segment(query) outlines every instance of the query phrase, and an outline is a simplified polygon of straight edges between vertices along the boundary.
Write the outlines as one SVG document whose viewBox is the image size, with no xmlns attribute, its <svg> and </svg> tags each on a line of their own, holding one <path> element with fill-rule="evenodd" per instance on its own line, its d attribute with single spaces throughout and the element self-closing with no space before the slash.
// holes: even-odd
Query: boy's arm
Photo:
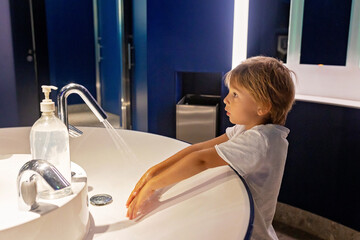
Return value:
<svg viewBox="0 0 360 240">
<path fill-rule="evenodd" d="M 200 150 L 207 149 L 213 147 L 218 144 L 219 144 L 228 140 L 228 138 L 226 134 L 225 134 L 213 139 L 199 143 L 189 146 L 170 157 L 164 161 L 154 166 L 155 170 L 153 171 L 159 171 L 163 170 L 189 154 Z"/>
<path fill-rule="evenodd" d="M 178 152 L 172 156 L 160 163 L 152 167 L 148 170 L 146 172 L 137 183 L 135 187 L 131 193 L 127 201 L 126 206 L 128 207 L 131 202 L 135 197 L 141 189 L 148 181 L 168 168 L 181 159 L 190 154 L 197 151 L 213 147 L 218 144 L 219 144 L 228 140 L 228 138 L 226 134 L 224 134 L 216 138 L 203 142 L 192 145 Z"/>
<path fill-rule="evenodd" d="M 136 196 L 131 203 L 128 210 L 127 216 L 131 219 L 135 218 L 139 209 L 140 209 L 145 200 L 149 198 L 156 190 L 181 181 L 199 173 L 209 168 L 225 165 L 227 164 L 217 153 L 214 147 L 209 148 L 194 152 L 186 156 L 172 165 L 162 172 L 148 181 L 141 190 Z"/>
</svg>

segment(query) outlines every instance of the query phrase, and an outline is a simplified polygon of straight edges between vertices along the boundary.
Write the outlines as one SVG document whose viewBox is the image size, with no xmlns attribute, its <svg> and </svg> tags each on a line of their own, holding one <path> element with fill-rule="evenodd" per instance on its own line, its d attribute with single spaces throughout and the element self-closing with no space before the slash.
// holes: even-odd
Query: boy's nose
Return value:
<svg viewBox="0 0 360 240">
<path fill-rule="evenodd" d="M 226 104 L 228 104 L 228 96 L 230 95 L 228 95 L 224 98 L 223 102 Z"/>
</svg>

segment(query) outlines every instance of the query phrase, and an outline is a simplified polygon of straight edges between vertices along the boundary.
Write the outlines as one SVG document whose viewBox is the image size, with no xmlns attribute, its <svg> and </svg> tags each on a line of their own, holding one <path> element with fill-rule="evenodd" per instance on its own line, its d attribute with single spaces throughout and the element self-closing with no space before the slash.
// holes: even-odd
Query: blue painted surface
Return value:
<svg viewBox="0 0 360 240">
<path fill-rule="evenodd" d="M 360 185 L 360 177 L 359 173 L 360 165 L 360 110 L 342 107 L 320 104 L 301 102 L 296 102 L 288 117 L 286 125 L 291 131 L 288 137 L 289 145 L 288 155 L 284 175 L 279 197 L 279 201 L 298 207 L 360 231 L 360 193 L 359 189 Z"/>
<path fill-rule="evenodd" d="M 147 118 L 138 117 L 139 112 L 134 112 L 135 123 L 133 123 L 134 129 L 140 124 L 150 132 L 168 136 L 175 137 L 176 78 L 176 72 L 220 72 L 225 73 L 231 69 L 232 49 L 233 5 L 233 0 L 202 0 L 198 1 L 186 0 L 167 1 L 163 0 L 147 0 L 146 5 L 146 21 L 138 21 L 142 24 L 136 24 L 136 19 L 145 17 L 134 14 L 134 30 L 135 52 L 146 58 L 135 57 L 135 75 L 134 79 L 136 106 L 142 104 L 147 110 Z M 146 43 L 142 42 L 140 50 L 137 43 L 138 35 L 145 33 Z M 137 87 L 147 85 L 147 91 L 137 91 Z M 147 105 L 139 101 L 147 100 Z M 226 89 L 222 89 L 223 93 L 226 94 Z M 135 7 L 139 3 L 133 2 Z"/>
<path fill-rule="evenodd" d="M 300 59 L 300 63 L 307 64 L 341 65 L 344 66 L 346 63 L 347 48 L 348 42 L 350 17 L 352 0 L 328 0 L 326 1 L 305 1 L 304 6 L 304 10 L 302 36 Z"/>
<path fill-rule="evenodd" d="M 262 55 L 275 57 L 282 58 L 277 51 L 277 39 L 279 35 L 287 35 L 288 33 L 289 16 L 290 0 L 278 0 L 274 1 L 260 0 L 250 0 L 249 3 L 249 13 L 248 32 L 248 36 L 247 57 L 256 56 L 260 54 Z"/>
<path fill-rule="evenodd" d="M 135 68 L 133 73 L 132 92 L 131 111 L 132 109 L 132 123 L 133 129 L 143 131 L 148 131 L 148 88 L 147 90 L 148 82 L 147 73 L 148 69 L 147 50 L 147 0 L 137 0 L 133 2 L 133 40 L 135 48 L 135 54 L 134 52 L 135 62 Z"/>
<path fill-rule="evenodd" d="M 16 111 L 18 120 L 18 126 L 30 126 L 40 117 L 39 104 L 39 89 L 35 70 L 34 61 L 28 61 L 27 59 L 29 52 L 33 49 L 32 34 L 30 18 L 30 6 L 26 3 L 20 0 L 13 0 L 9 1 L 10 5 L 11 21 L 12 35 L 11 33 L 12 40 L 13 66 L 9 66 L 10 68 L 14 67 L 15 73 L 15 79 L 17 106 L 17 108 L 12 111 Z"/>
<path fill-rule="evenodd" d="M 95 56 L 92 1 L 82 0 L 75 1 L 67 0 L 54 1 L 52 0 L 46 0 L 46 10 L 48 37 L 49 67 L 50 69 L 50 83 L 60 88 L 69 83 L 74 82 L 85 86 L 94 97 L 96 96 L 95 86 Z M 84 103 L 77 95 L 73 94 L 69 98 L 69 103 Z"/>
<path fill-rule="evenodd" d="M 105 111 L 121 115 L 121 106 L 120 102 L 121 88 L 121 73 L 122 69 L 121 56 L 122 55 L 121 48 L 121 35 L 119 18 L 119 0 L 108 0 L 106 1 L 98 1 L 98 14 L 99 24 L 98 22 L 100 40 L 98 41 L 101 45 L 101 55 L 102 59 L 100 63 L 101 94 L 102 98 L 101 104 Z"/>
<path fill-rule="evenodd" d="M 0 1 L 0 54 L 0 58 L 7 61 L 0 61 L 0 110 L 1 114 L 0 119 L 0 127 L 12 127 L 17 126 L 18 122 L 17 106 L 16 87 L 15 71 L 13 50 L 11 31 L 11 22 L 9 2 L 7 1 Z"/>
</svg>

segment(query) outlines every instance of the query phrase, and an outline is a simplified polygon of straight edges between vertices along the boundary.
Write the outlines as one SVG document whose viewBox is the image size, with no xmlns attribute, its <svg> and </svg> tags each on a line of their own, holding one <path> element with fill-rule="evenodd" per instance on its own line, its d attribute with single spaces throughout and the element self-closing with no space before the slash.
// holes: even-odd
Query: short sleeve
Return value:
<svg viewBox="0 0 360 240">
<path fill-rule="evenodd" d="M 267 140 L 259 131 L 253 130 L 248 130 L 241 134 L 236 134 L 230 138 L 225 142 L 215 146 L 215 148 L 219 156 L 237 171 L 240 175 L 244 176 L 250 173 L 256 169 L 257 165 L 261 160 L 265 158 L 268 149 L 268 145 Z"/>
</svg>

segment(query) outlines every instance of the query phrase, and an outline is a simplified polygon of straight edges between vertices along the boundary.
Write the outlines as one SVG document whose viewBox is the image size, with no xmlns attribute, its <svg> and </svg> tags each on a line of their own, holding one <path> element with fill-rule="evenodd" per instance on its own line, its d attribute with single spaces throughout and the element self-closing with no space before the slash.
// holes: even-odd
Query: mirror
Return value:
<svg viewBox="0 0 360 240">
<path fill-rule="evenodd" d="M 304 5 L 303 23 L 302 34 L 300 63 L 303 64 L 339 65 L 344 66 L 346 65 L 346 56 L 348 44 L 350 17 L 352 1 L 350 0 L 338 0 L 316 1 L 305 0 Z"/>
</svg>

